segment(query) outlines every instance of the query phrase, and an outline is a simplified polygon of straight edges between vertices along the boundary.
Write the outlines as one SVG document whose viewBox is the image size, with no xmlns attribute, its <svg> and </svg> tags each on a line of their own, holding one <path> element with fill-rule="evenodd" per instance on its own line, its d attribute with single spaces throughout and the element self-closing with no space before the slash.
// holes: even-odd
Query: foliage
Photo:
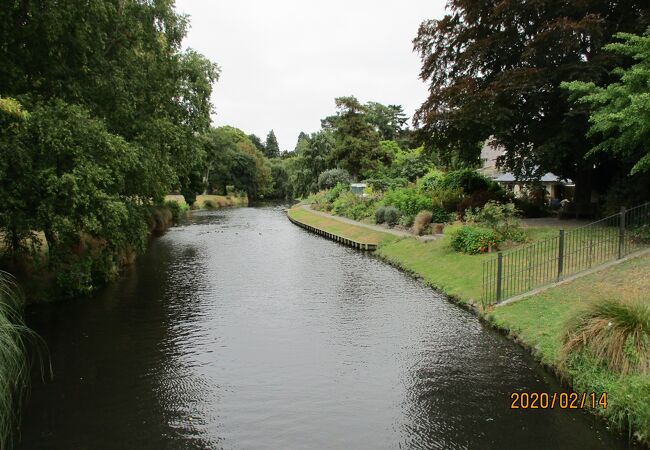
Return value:
<svg viewBox="0 0 650 450">
<path fill-rule="evenodd" d="M 354 220 L 358 220 L 371 217 L 374 211 L 374 199 L 363 197 L 356 195 L 349 191 L 343 191 L 332 204 L 332 212 L 337 215 L 347 217 Z"/>
<path fill-rule="evenodd" d="M 631 228 L 629 232 L 631 240 L 635 243 L 646 244 L 650 244 L 650 224 L 644 224 L 639 226 Z"/>
<path fill-rule="evenodd" d="M 380 224 L 384 223 L 386 221 L 385 216 L 386 207 L 382 205 L 378 207 L 375 211 L 375 223 Z"/>
<path fill-rule="evenodd" d="M 464 193 L 461 187 L 457 189 L 436 189 L 432 194 L 432 198 L 433 204 L 442 208 L 448 212 L 455 212 L 459 209 L 459 205 L 463 202 L 464 198 Z"/>
<path fill-rule="evenodd" d="M 490 136 L 505 149 L 503 165 L 518 176 L 538 176 L 548 171 L 576 182 L 576 199 L 578 203 L 589 203 L 593 170 L 616 171 L 618 162 L 605 158 L 584 159 L 593 143 L 583 137 L 588 128 L 588 108 L 572 106 L 559 83 L 569 80 L 602 83 L 612 68 L 625 62 L 625 58 L 602 51 L 616 32 L 641 33 L 650 25 L 650 4 L 644 0 L 614 3 L 591 0 L 576 2 L 515 2 L 507 3 L 470 0 L 450 0 L 446 16 L 438 20 L 428 20 L 422 23 L 413 44 L 422 61 L 421 78 L 429 84 L 429 94 L 415 115 L 415 124 L 421 126 L 421 135 L 427 142 L 427 148 L 436 149 L 444 160 L 458 159 L 472 165 L 479 163 L 480 143 Z"/>
<path fill-rule="evenodd" d="M 335 186 L 340 183 L 350 183 L 351 179 L 350 174 L 346 170 L 342 169 L 330 169 L 321 173 L 318 177 L 318 185 L 319 189 L 329 189 Z"/>
<path fill-rule="evenodd" d="M 272 129 L 267 135 L 264 147 L 264 155 L 268 158 L 275 158 L 280 156 L 280 151 L 276 136 Z"/>
<path fill-rule="evenodd" d="M 353 178 L 358 179 L 383 164 L 389 163 L 389 155 L 383 154 L 379 145 L 380 138 L 378 133 L 368 121 L 366 116 L 367 108 L 354 97 L 340 97 L 335 99 L 337 110 L 336 115 L 328 117 L 322 120 L 323 129 L 331 130 L 335 140 L 335 144 L 330 155 L 330 161 L 349 172 Z"/>
<path fill-rule="evenodd" d="M 425 231 L 429 231 L 432 220 L 433 215 L 431 211 L 420 211 L 416 216 L 414 220 L 413 226 L 413 230 L 414 234 L 418 235 L 422 235 Z"/>
<path fill-rule="evenodd" d="M 432 160 L 428 154 L 424 152 L 423 147 L 412 150 L 404 151 L 401 150 L 396 153 L 393 163 L 388 171 L 391 176 L 397 178 L 404 178 L 410 181 L 414 181 L 418 178 L 426 174 L 433 166 Z"/>
<path fill-rule="evenodd" d="M 643 36 L 639 36 L 627 33 L 619 33 L 614 36 L 622 42 L 611 43 L 603 48 L 608 51 L 631 58 L 636 63 L 629 67 L 619 67 L 612 72 L 619 80 L 604 87 L 599 87 L 593 82 L 576 81 L 561 84 L 564 88 L 568 89 L 578 101 L 593 106 L 589 120 L 591 126 L 588 132 L 589 137 L 602 136 L 602 140 L 590 150 L 591 155 L 601 152 L 608 152 L 631 163 L 630 175 L 650 171 L 650 150 L 647 146 L 648 136 L 650 136 L 650 27 Z"/>
<path fill-rule="evenodd" d="M 205 177 L 208 181 L 209 187 L 218 192 L 226 194 L 226 186 L 232 185 L 237 190 L 245 191 L 251 198 L 262 197 L 273 193 L 273 183 L 270 163 L 255 146 L 244 132 L 236 128 L 228 126 L 222 127 L 209 129 L 201 137 L 208 163 Z"/>
<path fill-rule="evenodd" d="M 386 206 L 384 210 L 384 220 L 388 225 L 392 227 L 398 223 L 402 215 L 399 209 L 393 206 Z"/>
<path fill-rule="evenodd" d="M 408 180 L 404 178 L 373 178 L 364 180 L 365 183 L 375 191 L 379 192 L 383 192 L 392 189 L 405 188 L 408 184 Z"/>
<path fill-rule="evenodd" d="M 312 134 L 307 138 L 299 138 L 294 156 L 288 160 L 287 167 L 294 197 L 298 198 L 303 197 L 317 191 L 317 182 L 319 174 L 330 168 L 330 156 L 335 143 L 335 139 L 331 132 L 323 130 Z"/>
<path fill-rule="evenodd" d="M 482 208 L 472 209 L 468 209 L 465 214 L 465 218 L 466 222 L 479 224 L 488 227 L 495 232 L 501 241 L 510 240 L 518 242 L 524 240 L 524 236 L 520 228 L 520 212 L 513 203 L 504 204 L 493 201 L 488 201 Z"/>
<path fill-rule="evenodd" d="M 168 208 L 171 213 L 173 222 L 178 223 L 182 219 L 186 217 L 189 211 L 189 207 L 187 203 L 181 203 L 177 201 L 170 200 L 165 202 L 165 207 Z"/>
<path fill-rule="evenodd" d="M 292 192 L 289 180 L 289 175 L 286 162 L 283 160 L 275 158 L 277 159 L 270 160 L 270 166 L 272 183 L 272 190 L 268 196 L 277 199 L 288 199 L 292 196 Z"/>
<path fill-rule="evenodd" d="M 480 191 L 499 191 L 500 188 L 491 180 L 473 169 L 461 169 L 448 172 L 436 183 L 436 188 L 443 189 L 462 189 L 465 194 L 470 195 Z"/>
<path fill-rule="evenodd" d="M 593 304 L 572 319 L 567 323 L 562 353 L 565 360 L 573 353 L 584 349 L 592 356 L 604 364 L 611 370 L 618 373 L 638 373 L 644 375 L 650 375 L 650 305 L 643 301 L 625 302 L 614 300 L 605 300 Z"/>
<path fill-rule="evenodd" d="M 432 216 L 432 223 L 447 223 L 453 221 L 454 215 L 449 213 L 447 210 L 440 206 L 434 204 L 431 210 Z"/>
<path fill-rule="evenodd" d="M 421 194 L 415 188 L 402 188 L 404 189 L 389 190 L 385 195 L 383 199 L 383 204 L 397 207 L 402 214 L 407 215 L 414 216 L 419 212 L 423 210 L 431 210 L 432 206 L 432 199 Z"/>
<path fill-rule="evenodd" d="M 494 230 L 488 228 L 484 228 L 466 225 L 455 231 L 452 236 L 451 241 L 451 246 L 455 251 L 473 254 L 485 253 L 492 249 L 497 249 L 499 244 L 502 240 Z"/>
<path fill-rule="evenodd" d="M 418 179 L 416 184 L 420 192 L 425 193 L 431 194 L 439 189 L 439 185 L 443 179 L 445 175 L 442 171 L 434 168 L 429 170 L 429 171 Z"/>
</svg>

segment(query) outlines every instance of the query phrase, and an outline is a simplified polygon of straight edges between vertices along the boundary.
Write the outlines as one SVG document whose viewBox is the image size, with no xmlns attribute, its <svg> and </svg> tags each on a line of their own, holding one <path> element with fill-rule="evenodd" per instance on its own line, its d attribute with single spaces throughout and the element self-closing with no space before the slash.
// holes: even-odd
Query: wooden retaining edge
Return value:
<svg viewBox="0 0 650 450">
<path fill-rule="evenodd" d="M 294 224 L 302 228 L 319 235 L 335 241 L 340 243 L 360 250 L 369 251 L 373 251 L 377 249 L 377 245 L 375 244 L 363 243 L 346 238 L 317 228 L 306 224 L 294 219 L 288 214 L 287 215 L 288 219 Z"/>
</svg>

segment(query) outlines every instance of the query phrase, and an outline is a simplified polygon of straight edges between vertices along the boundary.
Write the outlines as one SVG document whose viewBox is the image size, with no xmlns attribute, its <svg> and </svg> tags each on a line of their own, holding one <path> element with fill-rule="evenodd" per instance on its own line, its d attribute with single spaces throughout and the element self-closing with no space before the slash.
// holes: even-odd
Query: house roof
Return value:
<svg viewBox="0 0 650 450">
<path fill-rule="evenodd" d="M 552 173 L 547 173 L 541 177 L 539 181 L 544 182 L 555 182 L 563 184 L 572 184 L 572 181 L 569 179 L 563 180 L 559 178 L 559 177 Z M 512 173 L 508 172 L 501 175 L 495 178 L 495 181 L 500 182 L 515 182 L 519 181 Z"/>
</svg>

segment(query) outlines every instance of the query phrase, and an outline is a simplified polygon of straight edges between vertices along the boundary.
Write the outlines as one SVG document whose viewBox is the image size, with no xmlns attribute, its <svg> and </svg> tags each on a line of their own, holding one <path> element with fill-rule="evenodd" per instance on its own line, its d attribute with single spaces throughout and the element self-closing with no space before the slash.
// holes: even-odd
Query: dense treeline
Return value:
<svg viewBox="0 0 650 450">
<path fill-rule="evenodd" d="M 53 276 L 59 295 L 75 295 L 90 291 L 97 284 L 114 277 L 124 260 L 144 247 L 148 231 L 154 227 L 155 210 L 170 191 L 180 191 L 191 197 L 202 190 L 206 154 L 199 137 L 209 129 L 212 85 L 220 74 L 217 66 L 193 50 L 181 51 L 181 42 L 187 30 L 187 18 L 174 12 L 173 1 L 93 1 L 87 2 L 47 2 L 16 1 L 0 9 L 0 131 L 0 230 L 6 255 L 15 265 L 26 265 Z"/>
</svg>

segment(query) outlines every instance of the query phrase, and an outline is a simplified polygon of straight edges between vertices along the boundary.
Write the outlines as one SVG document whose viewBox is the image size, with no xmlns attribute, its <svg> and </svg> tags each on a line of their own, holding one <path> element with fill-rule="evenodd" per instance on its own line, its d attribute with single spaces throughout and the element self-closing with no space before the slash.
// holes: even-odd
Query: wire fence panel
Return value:
<svg viewBox="0 0 650 450">
<path fill-rule="evenodd" d="M 498 303 L 509 298 L 561 280 L 566 277 L 626 256 L 650 246 L 650 202 L 628 210 L 623 208 L 620 213 L 610 216 L 584 226 L 568 230 L 559 230 L 558 236 L 540 241 L 521 248 L 506 252 L 499 252 L 496 258 L 485 261 L 483 265 L 483 277 L 482 301 L 483 307 Z"/>
</svg>

